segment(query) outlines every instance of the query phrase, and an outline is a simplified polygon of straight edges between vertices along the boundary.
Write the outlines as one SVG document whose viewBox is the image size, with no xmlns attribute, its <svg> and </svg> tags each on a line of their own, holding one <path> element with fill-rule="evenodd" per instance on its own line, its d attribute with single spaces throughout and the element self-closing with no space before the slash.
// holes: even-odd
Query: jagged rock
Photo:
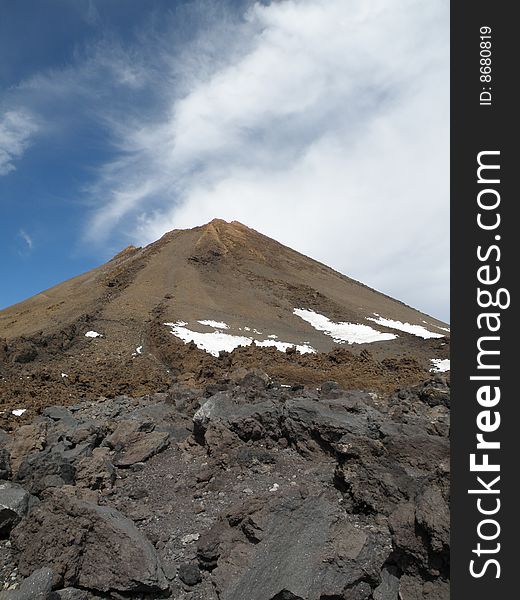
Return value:
<svg viewBox="0 0 520 600">
<path fill-rule="evenodd" d="M 182 563 L 179 567 L 179 572 L 178 570 L 179 577 L 186 585 L 190 586 L 194 586 L 201 582 L 202 578 L 200 570 L 197 564 L 193 563 Z"/>
<path fill-rule="evenodd" d="M 348 434 L 359 436 L 366 436 L 375 435 L 375 426 L 373 422 L 377 417 L 376 412 L 364 405 L 360 404 L 358 396 L 353 394 L 342 398 L 317 400 L 312 398 L 299 398 L 289 399 L 285 404 L 284 434 L 294 443 L 301 442 L 305 443 L 310 439 L 316 438 L 323 444 L 328 445 L 340 441 L 342 437 Z M 358 393 L 361 398 L 362 393 Z"/>
<path fill-rule="evenodd" d="M 154 423 L 146 419 L 145 421 L 136 419 L 125 419 L 117 421 L 113 432 L 103 440 L 103 446 L 107 446 L 112 449 L 119 451 L 127 445 L 132 440 L 134 435 L 139 432 L 149 432 L 154 430 Z"/>
<path fill-rule="evenodd" d="M 19 570 L 23 574 L 29 573 L 36 565 L 47 564 L 55 571 L 57 581 L 65 586 L 78 587 L 105 593 L 112 591 L 123 593 L 138 591 L 160 594 L 167 589 L 167 584 L 155 550 L 151 544 L 139 531 L 132 522 L 115 509 L 86 502 L 72 497 L 55 494 L 33 509 L 27 518 L 11 532 L 11 541 L 17 556 Z"/>
<path fill-rule="evenodd" d="M 114 460 L 114 464 L 119 467 L 129 467 L 134 464 L 144 462 L 152 456 L 165 449 L 169 443 L 169 436 L 168 432 L 162 431 L 154 431 L 155 427 L 155 422 L 151 419 L 136 419 L 129 419 L 119 422 L 113 433 L 104 440 L 103 444 L 115 450 L 116 454 Z"/>
<path fill-rule="evenodd" d="M 399 590 L 400 582 L 397 569 L 394 567 L 387 567 L 382 570 L 381 575 L 381 584 L 373 591 L 373 600 L 399 600 Z"/>
<path fill-rule="evenodd" d="M 450 594 L 449 584 L 445 581 L 441 580 L 424 582 L 417 578 L 404 575 L 400 578 L 399 600 L 449 600 Z"/>
<path fill-rule="evenodd" d="M 107 490 L 112 487 L 116 479 L 116 471 L 110 459 L 110 450 L 105 447 L 94 449 L 91 456 L 82 458 L 76 465 L 76 486 L 89 488 L 93 490 Z"/>
<path fill-rule="evenodd" d="M 136 463 L 140 463 L 144 462 L 154 455 L 163 450 L 168 446 L 169 440 L 169 434 L 166 432 L 154 432 L 149 433 L 137 432 L 126 438 L 123 448 L 116 456 L 114 460 L 114 464 L 119 467 L 128 467 Z"/>
<path fill-rule="evenodd" d="M 215 531 L 210 531 L 199 539 L 197 550 L 197 556 L 200 568 L 209 571 L 211 571 L 216 568 L 220 554 L 220 541 L 218 536 Z"/>
<path fill-rule="evenodd" d="M 4 537 L 8 535 L 12 529 L 26 514 L 35 500 L 25 489 L 15 483 L 5 481 L 0 483 L 0 537 Z"/>
<path fill-rule="evenodd" d="M 222 422 L 217 421 L 209 424 L 205 432 L 203 440 L 208 452 L 209 456 L 217 458 L 220 462 L 224 463 L 228 461 L 237 449 L 241 447 L 242 442 L 238 436 L 234 433 Z"/>
<path fill-rule="evenodd" d="M 129 416 L 130 419 L 135 419 L 142 422 L 153 422 L 154 427 L 153 432 L 168 432 L 170 442 L 182 442 L 192 433 L 192 425 L 191 418 L 186 415 L 181 414 L 178 410 L 169 403 L 169 395 L 165 393 L 163 394 L 156 394 L 145 404 L 135 409 Z"/>
<path fill-rule="evenodd" d="M 76 588 L 59 592 L 59 597 L 76 599 L 99 597 L 123 598 L 160 597 L 163 591 L 136 583 L 118 584 L 132 579 L 127 566 L 138 559 L 119 556 L 121 547 L 128 545 L 123 534 L 94 512 L 112 506 L 132 517 L 164 558 L 174 597 L 263 600 L 335 598 L 353 600 L 398 600 L 399 588 L 411 598 L 442 598 L 449 573 L 449 448 L 446 432 L 450 410 L 442 403 L 432 406 L 418 396 L 424 385 L 402 390 L 390 398 L 364 392 L 345 391 L 330 382 L 321 389 L 290 390 L 244 372 L 237 383 L 219 382 L 208 399 L 203 391 L 183 395 L 180 387 L 175 392 L 183 404 L 182 415 L 168 394 L 137 398 L 123 396 L 48 410 L 40 426 L 46 427 L 44 448 L 30 451 L 15 477 L 37 492 L 43 501 L 12 532 L 14 557 L 23 576 L 45 563 L 57 572 L 55 584 Z M 181 442 L 153 460 L 145 462 L 156 440 L 172 441 L 174 429 L 182 430 Z M 7 450 L 13 446 L 14 434 L 2 442 Z M 116 486 L 114 463 L 130 468 L 119 469 Z M 43 505 L 45 511 L 36 523 L 34 515 Z M 195 435 L 184 439 L 190 427 L 192 421 Z M 24 546 L 18 545 L 18 531 L 23 532 Z M 93 507 L 88 512 L 76 508 L 78 504 Z M 89 588 L 79 579 L 90 576 Z M 99 578 L 111 584 L 95 583 Z"/>
<path fill-rule="evenodd" d="M 32 452 L 40 451 L 45 448 L 47 437 L 47 424 L 44 422 L 41 422 L 19 427 L 14 434 L 10 451 L 11 457 L 11 463 L 12 471 L 16 474 L 19 466 L 26 456 Z"/>
<path fill-rule="evenodd" d="M 350 597 L 362 599 L 368 598 L 372 589 L 366 578 L 378 583 L 380 566 L 392 551 L 389 535 L 355 523 L 324 498 L 310 497 L 304 500 L 298 497 L 291 497 L 274 506 L 263 505 L 254 516 L 253 523 L 262 530 L 261 539 L 247 536 L 247 529 L 243 529 L 244 519 L 234 516 L 230 521 L 231 531 L 222 530 L 218 533 L 220 558 L 213 574 L 222 600 L 238 600 L 246 597 L 252 600 L 270 600 L 274 598 L 300 598 L 304 600 L 313 600 L 320 597 L 340 598 L 347 589 L 353 591 Z M 240 531 L 249 542 L 247 550 L 236 536 Z"/>
<path fill-rule="evenodd" d="M 12 474 L 10 455 L 9 451 L 5 448 L 0 448 L 0 480 L 10 478 Z"/>
<path fill-rule="evenodd" d="M 42 415 L 54 421 L 64 421 L 68 425 L 76 426 L 78 422 L 72 415 L 69 409 L 63 406 L 52 406 L 46 408 L 42 411 Z"/>
<path fill-rule="evenodd" d="M 75 469 L 71 461 L 63 456 L 58 452 L 49 449 L 42 452 L 28 455 L 21 463 L 14 479 L 29 490 L 32 494 L 39 495 L 45 490 L 49 488 L 72 484 L 75 482 Z"/>
<path fill-rule="evenodd" d="M 13 590 L 0 592 L 0 600 L 59 600 L 59 596 L 56 593 L 52 592 L 53 578 L 54 575 L 51 569 L 44 567 L 35 571 L 27 578 L 22 582 L 17 590 Z"/>
</svg>

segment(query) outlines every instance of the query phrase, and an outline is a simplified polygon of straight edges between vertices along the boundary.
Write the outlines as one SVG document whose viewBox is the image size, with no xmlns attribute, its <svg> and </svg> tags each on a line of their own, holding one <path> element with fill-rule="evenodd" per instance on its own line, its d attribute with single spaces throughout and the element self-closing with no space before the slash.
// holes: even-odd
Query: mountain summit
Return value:
<svg viewBox="0 0 520 600">
<path fill-rule="evenodd" d="M 375 360 L 412 359 L 425 371 L 447 356 L 447 325 L 415 310 L 277 242 L 240 223 L 217 219 L 189 230 L 173 230 L 145 248 L 129 246 L 105 264 L 0 312 L 0 338 L 6 340 L 0 352 L 0 365 L 8 376 L 23 370 L 39 380 L 42 368 L 50 379 L 58 377 L 59 389 L 75 384 L 90 393 L 110 393 L 101 383 L 105 378 L 116 384 L 113 393 L 146 389 L 151 375 L 160 386 L 179 371 L 178 363 L 182 355 L 184 376 L 188 350 L 191 356 L 188 371 L 194 379 L 203 377 L 201 366 L 228 359 L 224 353 L 234 351 L 240 356 L 254 356 L 261 351 L 268 361 L 289 362 L 291 379 L 308 381 L 313 378 L 298 372 L 323 354 L 345 349 L 352 356 L 368 355 Z M 18 394 L 26 395 L 17 384 Z"/>
</svg>

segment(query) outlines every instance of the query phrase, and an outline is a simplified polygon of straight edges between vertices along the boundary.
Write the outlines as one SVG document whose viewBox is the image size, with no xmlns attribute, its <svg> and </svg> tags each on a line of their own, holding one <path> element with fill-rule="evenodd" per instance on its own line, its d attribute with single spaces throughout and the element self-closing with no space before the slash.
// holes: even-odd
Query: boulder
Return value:
<svg viewBox="0 0 520 600">
<path fill-rule="evenodd" d="M 381 584 L 373 591 L 373 600 L 399 600 L 399 592 L 400 582 L 397 569 L 390 566 L 383 569 L 381 573 Z"/>
<path fill-rule="evenodd" d="M 27 578 L 22 582 L 17 590 L 12 590 L 0 592 L 0 600 L 59 600 L 59 596 L 52 591 L 53 579 L 53 573 L 51 569 L 44 567 L 35 571 Z"/>
<path fill-rule="evenodd" d="M 16 554 L 20 573 L 25 574 L 42 564 L 49 565 L 55 572 L 57 581 L 64 586 L 77 587 L 103 593 L 116 592 L 124 594 L 138 591 L 159 595 L 167 589 L 167 583 L 154 547 L 135 526 L 133 522 L 114 509 L 106 506 L 99 506 L 74 497 L 55 493 L 32 510 L 27 518 L 11 532 L 11 543 Z"/>
<path fill-rule="evenodd" d="M 5 481 L 0 483 L 0 538 L 7 537 L 14 526 L 25 516 L 36 499 L 29 494 L 25 489 L 15 483 Z"/>
<path fill-rule="evenodd" d="M 75 483 L 75 469 L 71 461 L 60 454 L 51 450 L 45 450 L 45 451 L 29 455 L 21 463 L 15 476 L 15 480 L 25 486 L 32 494 L 39 495 L 45 490 L 52 487 L 58 487 Z"/>
<path fill-rule="evenodd" d="M 199 567 L 196 563 L 182 563 L 179 567 L 179 577 L 183 583 L 189 586 L 194 586 L 201 582 L 202 578 L 201 573 Z"/>
<path fill-rule="evenodd" d="M 442 580 L 438 580 L 433 582 L 429 581 L 425 582 L 419 578 L 415 578 L 410 576 L 405 575 L 400 578 L 399 600 L 449 600 L 450 594 L 449 583 Z"/>
<path fill-rule="evenodd" d="M 154 431 L 155 423 L 149 419 L 136 419 L 123 420 L 119 422 L 113 433 L 104 440 L 103 446 L 107 446 L 116 451 L 114 462 L 115 465 L 122 468 L 129 467 L 135 464 L 144 462 L 154 455 L 163 450 L 169 445 L 169 434 L 165 431 Z"/>
<path fill-rule="evenodd" d="M 10 450 L 12 471 L 16 474 L 19 466 L 26 456 L 31 453 L 43 450 L 45 448 L 47 437 L 47 425 L 44 421 L 28 425 L 24 425 L 18 428 L 14 434 Z"/>
<path fill-rule="evenodd" d="M 169 434 L 166 432 L 154 432 L 149 433 L 139 432 L 135 432 L 126 439 L 121 450 L 116 455 L 114 461 L 115 465 L 122 468 L 131 466 L 135 464 L 144 462 L 167 447 L 169 443 Z"/>
<path fill-rule="evenodd" d="M 111 488 L 115 482 L 116 478 L 116 470 L 110 459 L 110 450 L 105 447 L 93 449 L 92 455 L 82 458 L 78 463 L 76 467 L 76 485 L 80 487 L 85 487 L 94 490 L 107 490 Z"/>
<path fill-rule="evenodd" d="M 213 538 L 219 540 L 219 547 L 211 552 L 217 561 L 212 574 L 221 600 L 266 600 L 289 598 L 312 600 L 319 598 L 353 598 L 364 600 L 370 598 L 372 587 L 368 581 L 378 584 L 381 566 L 392 551 L 389 535 L 382 530 L 361 525 L 337 509 L 336 505 L 322 497 L 310 497 L 303 500 L 299 495 L 289 497 L 274 505 L 262 504 L 249 506 L 255 513 L 247 517 L 247 507 L 242 514 L 238 512 L 229 518 L 230 531 L 221 528 Z M 201 540 L 204 550 L 204 559 L 207 564 L 211 537 L 207 535 Z M 262 535 L 251 535 L 251 526 Z M 199 562 L 202 548 L 199 544 Z M 250 542 L 246 547 L 244 540 Z"/>
</svg>

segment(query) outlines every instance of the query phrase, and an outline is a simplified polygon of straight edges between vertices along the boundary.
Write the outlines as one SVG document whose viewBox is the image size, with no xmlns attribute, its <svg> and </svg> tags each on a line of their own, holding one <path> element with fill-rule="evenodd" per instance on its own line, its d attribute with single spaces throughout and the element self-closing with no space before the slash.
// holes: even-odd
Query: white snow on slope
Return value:
<svg viewBox="0 0 520 600">
<path fill-rule="evenodd" d="M 290 343 L 271 339 L 259 340 L 253 340 L 253 338 L 216 331 L 208 333 L 202 333 L 193 331 L 186 327 L 187 323 L 183 321 L 178 321 L 175 323 L 164 323 L 171 329 L 171 333 L 186 343 L 194 342 L 197 347 L 217 357 L 221 351 L 231 352 L 241 346 L 249 346 L 253 343 L 260 347 L 275 347 L 280 351 L 284 352 L 290 347 L 295 347 L 298 352 L 302 354 L 316 352 L 314 348 L 307 344 L 297 345 Z"/>
<path fill-rule="evenodd" d="M 14 409 L 13 411 L 12 409 L 12 414 L 15 416 L 21 416 L 25 413 L 27 409 Z"/>
<path fill-rule="evenodd" d="M 229 327 L 225 322 L 209 320 L 199 320 L 198 322 L 199 324 L 204 325 L 218 329 L 229 329 Z"/>
<path fill-rule="evenodd" d="M 437 373 L 450 371 L 450 359 L 431 359 L 431 363 L 432 362 L 434 366 L 430 369 L 430 372 L 435 372 Z"/>
<path fill-rule="evenodd" d="M 85 337 L 92 338 L 102 337 L 102 334 L 92 330 L 85 333 Z"/>
<path fill-rule="evenodd" d="M 252 339 L 244 336 L 237 336 L 217 331 L 209 333 L 203 333 L 192 331 L 183 325 L 184 322 L 179 322 L 175 323 L 164 323 L 171 328 L 171 333 L 182 340 L 187 344 L 193 341 L 197 347 L 215 356 L 219 356 L 220 351 L 231 352 L 239 346 L 248 346 L 252 344 Z"/>
<path fill-rule="evenodd" d="M 367 325 L 365 325 L 343 322 L 336 323 L 324 316 L 311 310 L 301 309 L 294 309 L 293 313 L 309 323 L 317 330 L 325 333 L 333 338 L 336 343 L 342 343 L 346 342 L 352 344 L 358 343 L 358 344 L 389 340 L 399 337 L 394 334 L 380 332 Z"/>
<path fill-rule="evenodd" d="M 414 325 L 409 323 L 405 323 L 395 320 L 384 318 L 376 314 L 377 318 L 369 317 L 365 317 L 369 320 L 383 326 L 409 333 L 416 336 L 421 337 L 424 339 L 445 337 L 443 334 L 435 333 L 428 330 L 424 327 L 419 325 Z"/>
</svg>

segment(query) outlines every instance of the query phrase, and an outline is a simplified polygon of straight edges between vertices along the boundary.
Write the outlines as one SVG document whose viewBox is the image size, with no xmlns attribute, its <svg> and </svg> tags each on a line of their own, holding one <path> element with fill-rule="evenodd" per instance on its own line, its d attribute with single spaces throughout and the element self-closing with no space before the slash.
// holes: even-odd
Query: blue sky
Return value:
<svg viewBox="0 0 520 600">
<path fill-rule="evenodd" d="M 5 307 L 103 262 L 128 244 L 147 244 L 169 229 L 195 226 L 216 217 L 239 220 L 351 276 L 442 319 L 448 320 L 449 289 L 448 192 L 449 137 L 448 0 L 426 3 L 416 0 L 287 0 L 281 2 L 129 0 L 3 0 L 0 17 L 0 307 Z"/>
</svg>

